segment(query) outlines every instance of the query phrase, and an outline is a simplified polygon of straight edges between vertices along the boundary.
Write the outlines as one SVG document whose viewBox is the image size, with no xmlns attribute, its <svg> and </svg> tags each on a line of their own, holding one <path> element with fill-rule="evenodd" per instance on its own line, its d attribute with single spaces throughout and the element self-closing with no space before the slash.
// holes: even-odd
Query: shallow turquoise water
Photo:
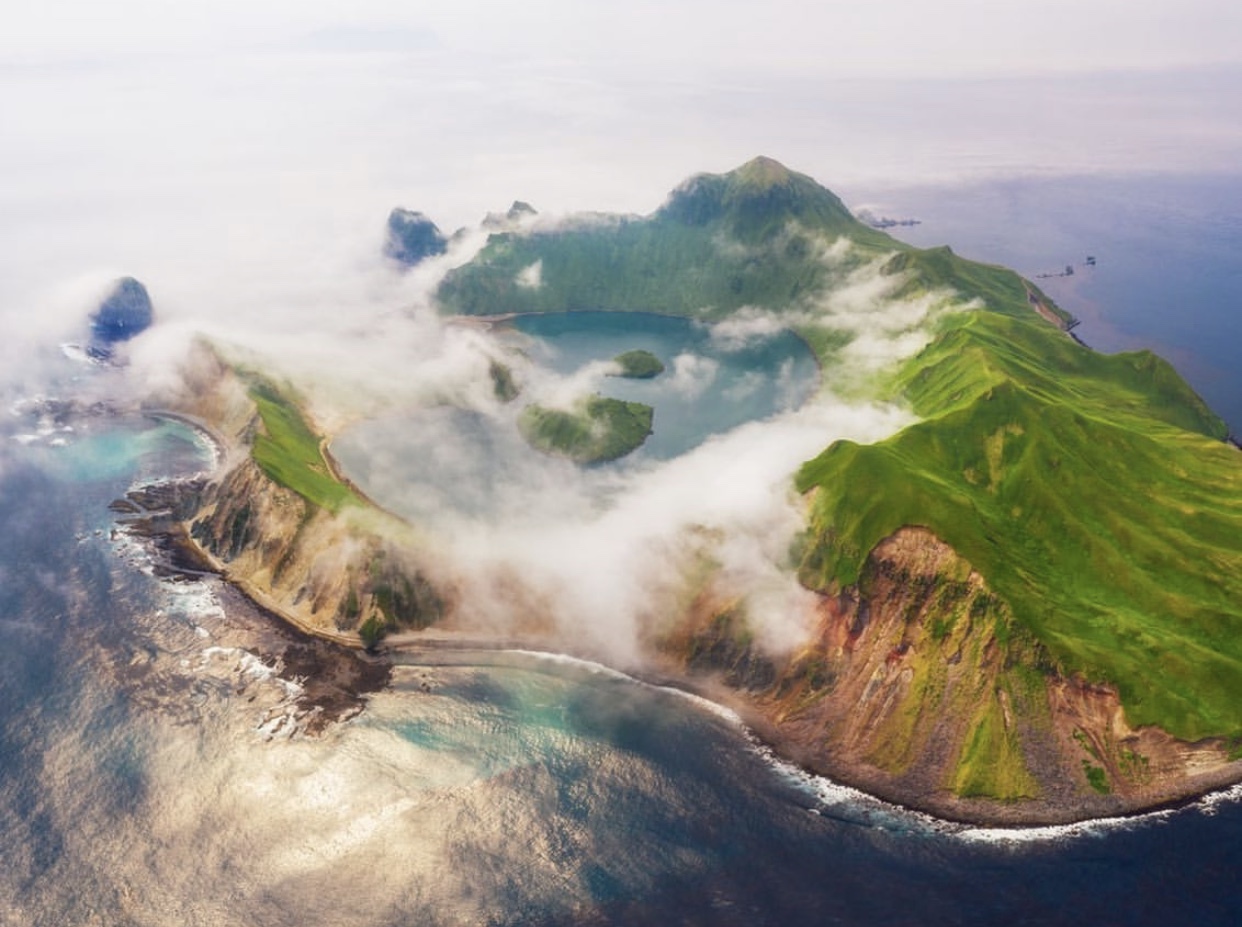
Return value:
<svg viewBox="0 0 1242 927">
<path fill-rule="evenodd" d="M 272 712 L 288 711 L 287 681 L 260 659 L 268 626 L 214 581 L 172 582 L 154 578 L 140 553 L 109 537 L 115 518 L 105 507 L 135 479 L 191 472 L 207 458 L 180 428 L 137 421 L 67 432 L 65 447 L 5 445 L 0 468 L 0 848 L 0 924 L 268 925 L 678 924 L 1232 924 L 1240 900 L 1235 875 L 1242 862 L 1242 806 L 1234 801 L 1106 827 L 1054 831 L 1023 841 L 932 825 L 923 818 L 797 777 L 774 765 L 729 721 L 681 696 L 587 664 L 520 653 L 440 653 L 402 658 L 390 689 L 373 696 L 364 714 L 317 737 L 270 736 Z"/>
</svg>

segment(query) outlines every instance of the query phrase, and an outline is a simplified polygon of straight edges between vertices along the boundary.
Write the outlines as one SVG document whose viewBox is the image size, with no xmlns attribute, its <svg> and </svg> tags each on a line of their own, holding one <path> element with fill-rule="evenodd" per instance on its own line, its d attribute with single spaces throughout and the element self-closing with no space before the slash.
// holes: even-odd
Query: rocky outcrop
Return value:
<svg viewBox="0 0 1242 927">
<path fill-rule="evenodd" d="M 909 527 L 896 532 L 873 550 L 857 585 L 821 598 L 818 627 L 808 647 L 776 663 L 756 652 L 732 604 L 697 602 L 684 632 L 663 642 L 689 672 L 712 670 L 744 695 L 743 702 L 766 737 L 802 763 L 884 797 L 958 819 L 1015 823 L 1050 822 L 1126 812 L 1195 794 L 1242 774 L 1222 742 L 1184 743 L 1155 728 L 1130 729 L 1115 690 L 1063 675 L 968 562 L 925 529 Z"/>
<path fill-rule="evenodd" d="M 387 236 L 384 254 L 406 266 L 414 266 L 429 257 L 442 254 L 446 251 L 448 242 L 435 223 L 422 213 L 398 207 L 393 209 L 387 220 Z"/>
<path fill-rule="evenodd" d="M 189 379 L 189 396 L 179 410 L 209 423 L 231 450 L 221 473 L 198 491 L 184 519 L 190 537 L 219 570 L 256 602 L 306 630 L 351 645 L 371 646 L 391 630 L 424 628 L 438 620 L 447 608 L 445 596 L 429 578 L 427 566 L 409 526 L 378 508 L 358 505 L 334 512 L 316 505 L 270 477 L 251 455 L 251 447 L 265 425 L 248 391 L 230 368 L 205 349 Z"/>
<path fill-rule="evenodd" d="M 506 213 L 490 212 L 482 220 L 482 227 L 490 231 L 513 231 L 539 214 L 529 203 L 516 199 Z"/>
<path fill-rule="evenodd" d="M 95 352 L 108 353 L 115 344 L 128 340 L 151 326 L 154 315 L 151 299 L 144 285 L 133 277 L 123 277 L 116 280 L 109 292 L 90 317 L 92 342 L 91 347 Z"/>
<path fill-rule="evenodd" d="M 274 483 L 249 457 L 236 465 L 224 478 L 206 487 L 190 526 L 190 536 L 218 561 L 227 576 L 261 604 L 287 615 L 308 630 L 372 645 L 387 631 L 399 628 L 425 628 L 443 613 L 444 601 L 412 557 L 387 531 L 365 523 L 373 518 L 336 514 L 315 507 L 295 493 Z"/>
</svg>

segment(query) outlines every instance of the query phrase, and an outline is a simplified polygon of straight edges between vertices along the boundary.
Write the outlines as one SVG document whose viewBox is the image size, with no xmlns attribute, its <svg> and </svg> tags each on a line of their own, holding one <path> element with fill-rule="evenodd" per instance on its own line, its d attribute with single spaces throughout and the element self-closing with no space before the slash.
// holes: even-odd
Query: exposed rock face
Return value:
<svg viewBox="0 0 1242 927">
<path fill-rule="evenodd" d="M 402 208 L 394 208 L 388 217 L 385 253 L 390 257 L 407 266 L 414 266 L 428 257 L 444 253 L 447 247 L 447 240 L 436 225 L 423 213 Z"/>
<path fill-rule="evenodd" d="M 665 643 L 688 669 L 718 671 L 729 686 L 742 689 L 765 734 L 802 762 L 879 795 L 953 817 L 1018 822 L 1068 820 L 1127 811 L 1188 795 L 1237 776 L 1222 742 L 1184 743 L 1155 728 L 1130 729 L 1115 690 L 1061 676 L 1038 644 L 1013 621 L 1005 605 L 966 561 L 924 528 L 904 528 L 883 541 L 872 553 L 858 585 L 822 599 L 819 627 L 810 646 L 778 664 L 757 654 L 728 605 L 693 609 L 688 628 Z"/>
<path fill-rule="evenodd" d="M 151 326 L 154 314 L 151 299 L 144 285 L 133 277 L 124 277 L 117 280 L 107 296 L 90 317 L 93 347 L 106 351 L 114 344 L 128 340 Z"/>
<path fill-rule="evenodd" d="M 434 622 L 445 608 L 442 598 L 404 549 L 345 517 L 313 507 L 294 492 L 274 484 L 252 460 L 246 459 L 205 491 L 191 525 L 191 536 L 223 565 L 227 576 L 258 602 L 290 616 L 309 629 L 351 641 L 359 635 L 363 643 L 372 644 L 385 632 L 397 628 L 422 628 Z"/>
<path fill-rule="evenodd" d="M 264 425 L 243 383 L 208 350 L 198 361 L 183 410 L 217 427 L 231 448 L 232 459 L 221 477 L 205 485 L 184 517 L 191 537 L 248 596 L 310 630 L 346 643 L 372 645 L 389 630 L 425 627 L 438 619 L 447 607 L 443 596 L 428 579 L 404 524 L 381 510 L 357 507 L 335 514 L 317 506 L 270 478 L 249 454 L 255 434 Z"/>
<path fill-rule="evenodd" d="M 507 212 L 503 214 L 492 212 L 487 214 L 481 224 L 485 228 L 494 231 L 510 231 L 515 229 L 523 223 L 537 215 L 537 210 L 527 202 L 515 200 Z"/>
</svg>

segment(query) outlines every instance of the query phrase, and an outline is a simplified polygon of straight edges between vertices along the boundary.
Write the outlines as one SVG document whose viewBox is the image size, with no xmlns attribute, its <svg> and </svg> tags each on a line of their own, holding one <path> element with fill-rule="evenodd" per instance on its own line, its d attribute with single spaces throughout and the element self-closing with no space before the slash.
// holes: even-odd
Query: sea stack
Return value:
<svg viewBox="0 0 1242 927">
<path fill-rule="evenodd" d="M 384 250 L 387 256 L 408 267 L 412 267 L 428 257 L 444 253 L 447 247 L 447 240 L 433 221 L 420 212 L 397 207 L 393 209 L 387 221 L 387 239 Z"/>
<path fill-rule="evenodd" d="M 153 309 L 151 299 L 145 286 L 135 278 L 126 276 L 117 280 L 91 316 L 92 349 L 98 353 L 109 354 L 113 345 L 129 340 L 149 327 L 153 319 Z"/>
</svg>

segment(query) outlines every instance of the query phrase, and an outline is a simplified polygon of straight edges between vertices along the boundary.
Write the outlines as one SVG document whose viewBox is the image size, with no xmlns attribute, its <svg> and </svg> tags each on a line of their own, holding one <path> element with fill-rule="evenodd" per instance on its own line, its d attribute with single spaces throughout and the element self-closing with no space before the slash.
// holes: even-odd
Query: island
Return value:
<svg viewBox="0 0 1242 927">
<path fill-rule="evenodd" d="M 116 346 L 135 337 L 151 326 L 154 318 L 154 309 L 147 289 L 140 281 L 133 277 L 126 276 L 115 280 L 104 297 L 90 317 L 91 336 L 88 351 L 94 357 L 104 359 L 110 358 Z"/>
<path fill-rule="evenodd" d="M 436 298 L 446 316 L 609 309 L 654 312 L 711 320 L 767 318 L 805 337 L 826 371 L 850 370 L 863 329 L 833 313 L 833 296 L 865 279 L 887 303 L 922 307 L 925 344 L 892 366 L 869 367 L 839 388 L 848 396 L 908 410 L 910 424 L 875 444 L 834 440 L 789 476 L 804 519 L 786 567 L 814 599 L 814 625 L 792 650 L 763 647 L 744 593 L 719 580 L 720 563 L 709 552 L 689 558 L 677 610 L 652 616 L 640 637 L 652 675 L 732 705 L 775 750 L 809 768 L 904 805 L 956 820 L 1018 824 L 1064 822 L 1158 807 L 1242 778 L 1242 456 L 1225 441 L 1227 429 L 1167 362 L 1147 351 L 1100 355 L 1067 335 L 1073 319 L 1031 283 L 1008 269 L 966 260 L 946 248 L 915 249 L 857 220 L 830 190 L 768 158 L 758 158 L 729 173 L 699 175 L 681 184 L 651 216 L 498 229 L 474 259 L 446 273 Z M 461 584 L 429 533 L 382 510 L 340 472 L 297 390 L 204 344 L 192 368 L 198 383 L 183 411 L 209 423 L 232 444 L 231 463 L 181 506 L 187 541 L 262 605 L 320 636 L 358 647 L 400 646 L 428 628 L 464 628 Z M 535 445 L 585 461 L 599 460 L 647 436 L 652 420 L 641 405 L 594 396 L 574 411 L 527 405 L 522 428 Z M 512 625 L 514 639 L 539 644 L 538 601 Z M 508 607 L 522 610 L 521 577 L 507 577 Z M 521 272 L 538 264 L 540 286 L 524 285 Z"/>
<path fill-rule="evenodd" d="M 634 379 L 651 379 L 663 373 L 665 369 L 663 362 L 651 352 L 643 350 L 631 350 L 618 355 L 614 360 L 619 367 L 619 372 L 612 375 Z"/>
<path fill-rule="evenodd" d="M 579 464 L 601 463 L 616 460 L 629 454 L 641 446 L 652 432 L 653 410 L 649 405 L 596 395 L 591 395 L 569 410 L 550 408 L 533 403 L 524 409 L 518 420 L 519 430 L 531 446 L 543 452 L 565 457 Z"/>
</svg>

